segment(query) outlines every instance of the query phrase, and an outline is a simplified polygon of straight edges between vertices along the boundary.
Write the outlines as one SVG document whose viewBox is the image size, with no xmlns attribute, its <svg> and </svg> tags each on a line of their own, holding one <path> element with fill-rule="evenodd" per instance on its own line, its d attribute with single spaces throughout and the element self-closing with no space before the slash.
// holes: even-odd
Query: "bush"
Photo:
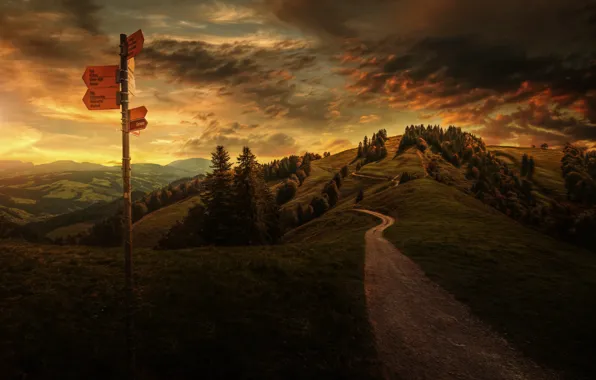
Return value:
<svg viewBox="0 0 596 380">
<path fill-rule="evenodd" d="M 312 216 L 314 217 L 318 217 L 322 216 L 325 212 L 327 212 L 329 208 L 329 203 L 327 197 L 323 196 L 315 196 L 311 201 L 310 206 L 312 209 Z"/>
<path fill-rule="evenodd" d="M 364 198 L 364 193 L 362 189 L 360 189 L 356 198 L 355 202 L 357 203 L 361 202 Z"/>
<path fill-rule="evenodd" d="M 333 178 L 333 180 L 336 184 L 339 190 L 339 187 L 340 189 L 343 183 L 342 177 L 341 177 L 340 173 L 336 173 Z"/>
<path fill-rule="evenodd" d="M 298 170 L 295 175 L 298 179 L 299 180 L 299 184 L 302 185 L 302 184 L 307 177 L 307 175 L 304 170 Z"/>
<path fill-rule="evenodd" d="M 278 205 L 284 204 L 293 199 L 296 194 L 298 187 L 298 183 L 294 181 L 290 180 L 285 180 L 283 184 L 278 187 L 276 197 L 276 201 Z"/>
<path fill-rule="evenodd" d="M 340 172 L 342 177 L 344 178 L 348 176 L 349 174 L 349 169 L 347 165 L 342 167 Z"/>
<path fill-rule="evenodd" d="M 327 195 L 328 201 L 329 206 L 332 207 L 336 205 L 339 199 L 339 190 L 336 184 L 336 181 L 332 180 L 326 184 L 323 190 L 323 193 Z"/>
</svg>

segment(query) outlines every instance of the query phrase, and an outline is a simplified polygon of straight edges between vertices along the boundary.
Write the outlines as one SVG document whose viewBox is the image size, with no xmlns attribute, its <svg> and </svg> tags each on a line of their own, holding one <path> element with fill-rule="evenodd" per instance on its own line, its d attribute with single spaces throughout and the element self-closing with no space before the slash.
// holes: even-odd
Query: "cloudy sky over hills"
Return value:
<svg viewBox="0 0 596 380">
<path fill-rule="evenodd" d="M 131 105 L 148 107 L 149 128 L 133 139 L 133 161 L 165 163 L 184 157 L 207 157 L 216 144 L 224 144 L 234 156 L 243 145 L 249 145 L 263 160 L 304 151 L 337 151 L 354 146 L 366 134 L 385 127 L 391 135 L 400 134 L 407 123 L 453 124 L 481 135 L 488 143 L 522 145 L 576 141 L 591 143 L 596 139 L 596 4 L 587 0 L 504 0 L 494 1 L 452 0 L 248 0 L 205 1 L 191 0 L 6 0 L 0 4 L 0 157 L 40 163 L 62 159 L 107 163 L 120 160 L 119 111 L 88 111 L 81 100 L 86 88 L 81 77 L 86 66 L 118 64 L 118 33 L 132 33 L 141 27 L 145 35 L 145 49 L 136 59 L 137 91 Z"/>
</svg>

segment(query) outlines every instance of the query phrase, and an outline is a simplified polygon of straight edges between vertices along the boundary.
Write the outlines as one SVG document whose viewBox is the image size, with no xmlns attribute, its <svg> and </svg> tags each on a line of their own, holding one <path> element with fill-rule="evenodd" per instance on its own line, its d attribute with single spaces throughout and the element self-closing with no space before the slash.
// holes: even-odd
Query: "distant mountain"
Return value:
<svg viewBox="0 0 596 380">
<path fill-rule="evenodd" d="M 99 164 L 84 162 L 81 163 L 69 160 L 61 160 L 46 164 L 35 165 L 32 170 L 36 173 L 65 172 L 70 171 L 91 171 L 110 170 L 114 170 L 114 167 L 110 167 Z"/>
<path fill-rule="evenodd" d="M 211 161 L 207 159 L 201 158 L 188 158 L 190 159 L 178 160 L 170 163 L 165 166 L 173 167 L 191 172 L 194 174 L 192 175 L 204 174 L 211 171 L 210 164 L 211 166 Z"/>
<path fill-rule="evenodd" d="M 13 160 L 0 160 L 0 172 L 7 171 L 21 171 L 30 170 L 34 167 L 33 163 Z"/>
</svg>

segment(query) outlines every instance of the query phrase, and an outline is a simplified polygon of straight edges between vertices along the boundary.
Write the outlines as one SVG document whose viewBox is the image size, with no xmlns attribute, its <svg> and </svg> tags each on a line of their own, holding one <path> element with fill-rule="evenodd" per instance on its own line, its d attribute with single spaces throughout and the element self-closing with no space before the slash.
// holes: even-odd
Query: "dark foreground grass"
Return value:
<svg viewBox="0 0 596 380">
<path fill-rule="evenodd" d="M 270 247 L 209 248 L 192 250 L 157 252 L 149 250 L 135 250 L 139 303 L 136 320 L 139 379 L 249 379 L 334 378 L 368 379 L 378 377 L 375 355 L 366 315 L 363 282 L 364 231 L 375 223 L 363 215 L 359 231 L 340 240 L 290 244 Z M 0 379 L 10 379 L 20 372 L 29 373 L 27 379 L 121 379 L 124 364 L 122 288 L 122 263 L 120 250 L 102 251 L 88 248 L 40 246 L 16 242 L 4 242 L 0 247 Z"/>
<path fill-rule="evenodd" d="M 419 179 L 379 193 L 375 198 L 364 199 L 363 207 L 392 214 L 399 220 L 385 232 L 385 236 L 420 265 L 428 276 L 470 307 L 474 313 L 489 323 L 512 343 L 541 364 L 563 372 L 568 379 L 596 379 L 596 274 L 596 255 L 560 242 L 525 227 L 462 192 L 429 179 Z"/>
</svg>

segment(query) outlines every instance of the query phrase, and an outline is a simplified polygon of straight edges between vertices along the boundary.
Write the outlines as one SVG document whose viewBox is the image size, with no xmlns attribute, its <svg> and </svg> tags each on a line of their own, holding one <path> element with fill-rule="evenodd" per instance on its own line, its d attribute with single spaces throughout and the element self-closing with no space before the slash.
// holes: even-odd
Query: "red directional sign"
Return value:
<svg viewBox="0 0 596 380">
<path fill-rule="evenodd" d="M 139 30 L 127 37 L 128 53 L 127 58 L 129 59 L 139 54 L 143 47 L 144 40 L 143 31 L 139 29 Z"/>
<path fill-rule="evenodd" d="M 94 89 L 88 89 L 83 98 L 83 101 L 89 110 L 98 110 L 119 109 L 120 105 L 118 104 L 117 97 L 119 92 L 119 88 L 98 88 Z"/>
<path fill-rule="evenodd" d="M 83 74 L 82 78 L 88 88 L 115 88 L 119 87 L 119 83 L 117 81 L 117 73 L 119 69 L 119 65 L 113 65 L 109 66 L 88 66 Z"/>
<path fill-rule="evenodd" d="M 141 107 L 134 108 L 129 110 L 129 119 L 131 122 L 145 118 L 146 115 L 148 111 L 146 107 L 145 106 L 141 106 Z"/>
<path fill-rule="evenodd" d="M 130 121 L 129 124 L 129 131 L 136 131 L 145 129 L 147 127 L 148 123 L 146 119 L 141 119 L 139 120 Z"/>
</svg>

